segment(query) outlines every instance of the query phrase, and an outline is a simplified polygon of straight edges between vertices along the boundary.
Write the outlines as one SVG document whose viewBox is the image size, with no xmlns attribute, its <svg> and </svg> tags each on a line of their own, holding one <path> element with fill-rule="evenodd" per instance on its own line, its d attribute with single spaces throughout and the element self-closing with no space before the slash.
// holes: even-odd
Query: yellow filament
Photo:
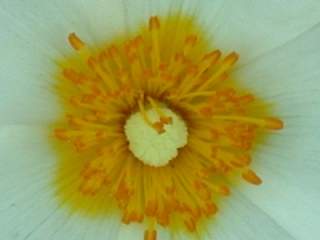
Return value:
<svg viewBox="0 0 320 240">
<path fill-rule="evenodd" d="M 205 82 L 202 86 L 198 88 L 198 91 L 202 91 L 206 89 L 218 80 L 221 75 L 227 72 L 235 63 L 238 60 L 239 56 L 238 54 L 233 52 L 234 53 L 229 54 L 222 62 L 220 67 L 218 69 L 210 78 L 210 79 Z"/>
<path fill-rule="evenodd" d="M 160 54 L 159 39 L 159 35 L 160 23 L 158 17 L 152 17 L 151 16 L 149 25 L 151 34 L 152 42 L 152 69 L 154 73 L 155 73 L 158 68 L 160 64 Z"/>
<path fill-rule="evenodd" d="M 227 120 L 243 122 L 251 123 L 259 126 L 265 128 L 277 130 L 278 129 L 282 129 L 283 127 L 283 123 L 281 120 L 274 118 L 258 118 L 241 116 L 233 115 L 235 116 L 229 115 L 221 116 L 217 115 L 219 116 L 212 116 L 212 119 L 221 120 Z"/>
</svg>

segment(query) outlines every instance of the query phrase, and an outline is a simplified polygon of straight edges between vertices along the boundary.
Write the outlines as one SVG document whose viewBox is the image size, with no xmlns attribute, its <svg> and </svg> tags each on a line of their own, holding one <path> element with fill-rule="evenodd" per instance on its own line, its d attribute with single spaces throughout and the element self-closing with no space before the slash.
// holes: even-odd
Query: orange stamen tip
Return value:
<svg viewBox="0 0 320 240">
<path fill-rule="evenodd" d="M 202 116 L 206 117 L 210 117 L 213 113 L 213 111 L 211 107 L 204 107 L 200 109 L 199 112 Z"/>
<path fill-rule="evenodd" d="M 160 22 L 158 17 L 156 16 L 154 16 L 150 18 L 149 21 L 149 29 L 151 30 L 160 29 Z"/>
<path fill-rule="evenodd" d="M 282 120 L 275 118 L 267 118 L 265 119 L 266 123 L 266 127 L 273 130 L 277 130 L 282 129 L 284 128 L 284 124 Z"/>
<path fill-rule="evenodd" d="M 207 203 L 206 206 L 206 213 L 208 216 L 216 214 L 218 211 L 218 206 L 217 208 L 216 204 L 212 203 Z"/>
<path fill-rule="evenodd" d="M 227 56 L 224 61 L 229 64 L 232 65 L 237 61 L 238 61 L 239 57 L 239 54 L 235 53 L 237 52 L 233 52 Z"/>
<path fill-rule="evenodd" d="M 157 234 L 156 230 L 146 230 L 144 236 L 144 240 L 156 240 L 157 238 Z"/>
<path fill-rule="evenodd" d="M 210 60 L 214 62 L 220 58 L 221 54 L 222 54 L 220 50 L 216 50 L 214 51 L 213 51 L 207 54 L 203 57 L 203 60 Z"/>
<path fill-rule="evenodd" d="M 77 51 L 82 49 L 85 45 L 83 41 L 75 34 L 77 33 L 73 33 L 69 34 L 68 38 L 69 42 L 74 49 L 77 50 Z"/>
<path fill-rule="evenodd" d="M 190 35 L 186 37 L 185 43 L 188 45 L 194 46 L 197 42 L 198 38 L 197 35 Z"/>
<path fill-rule="evenodd" d="M 163 123 L 159 121 L 160 122 L 157 122 L 153 123 L 153 128 L 159 133 L 157 134 L 161 134 L 165 132 L 164 125 Z"/>
<path fill-rule="evenodd" d="M 134 37 L 133 43 L 135 47 L 136 47 L 143 43 L 143 37 L 141 35 L 137 36 L 135 39 Z"/>
<path fill-rule="evenodd" d="M 172 117 L 160 117 L 160 122 L 164 124 L 172 124 L 173 120 Z"/>
<path fill-rule="evenodd" d="M 109 56 L 114 57 L 118 55 L 119 53 L 119 51 L 117 47 L 118 46 L 112 45 L 108 48 L 108 52 Z"/>
<path fill-rule="evenodd" d="M 262 179 L 258 176 L 257 176 L 255 172 L 249 169 L 249 170 L 246 171 L 242 173 L 242 177 L 248 182 L 255 185 L 259 185 L 262 184 Z"/>
<path fill-rule="evenodd" d="M 226 186 L 219 186 L 219 193 L 223 195 L 224 196 L 229 196 L 230 194 L 230 189 Z"/>
<path fill-rule="evenodd" d="M 54 132 L 55 137 L 61 140 L 65 140 L 69 138 L 68 137 L 65 129 L 55 129 Z"/>
</svg>

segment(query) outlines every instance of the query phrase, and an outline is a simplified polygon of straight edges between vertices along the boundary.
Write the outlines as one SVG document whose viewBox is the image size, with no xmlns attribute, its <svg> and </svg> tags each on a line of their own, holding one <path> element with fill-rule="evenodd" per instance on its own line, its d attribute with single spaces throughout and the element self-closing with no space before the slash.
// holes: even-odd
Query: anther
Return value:
<svg viewBox="0 0 320 240">
<path fill-rule="evenodd" d="M 69 42 L 74 49 L 78 51 L 79 50 L 81 50 L 85 45 L 83 41 L 75 34 L 77 33 L 71 33 L 68 38 Z"/>
<path fill-rule="evenodd" d="M 144 240 L 156 240 L 157 238 L 157 232 L 154 230 L 146 230 L 144 236 Z"/>
<path fill-rule="evenodd" d="M 157 113 L 160 119 L 160 123 L 164 124 L 162 125 L 172 124 L 172 117 L 170 117 L 166 116 L 158 105 L 155 100 L 154 100 L 150 97 L 148 97 L 148 100 L 153 108 Z"/>
<path fill-rule="evenodd" d="M 248 182 L 255 185 L 259 185 L 262 184 L 262 181 L 260 177 L 258 176 L 257 176 L 255 172 L 249 169 L 242 173 L 242 177 Z"/>
<path fill-rule="evenodd" d="M 151 31 L 155 29 L 160 29 L 160 22 L 158 17 L 156 16 L 154 16 L 150 18 L 149 21 L 149 30 Z"/>
</svg>

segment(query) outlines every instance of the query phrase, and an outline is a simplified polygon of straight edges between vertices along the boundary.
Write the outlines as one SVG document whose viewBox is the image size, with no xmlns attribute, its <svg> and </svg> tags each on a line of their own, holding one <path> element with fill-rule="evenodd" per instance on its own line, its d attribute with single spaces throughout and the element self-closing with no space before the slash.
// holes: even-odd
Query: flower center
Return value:
<svg viewBox="0 0 320 240">
<path fill-rule="evenodd" d="M 125 126 L 125 134 L 129 143 L 129 148 L 135 157 L 142 161 L 145 164 L 156 167 L 166 166 L 169 162 L 169 161 L 176 157 L 178 153 L 178 149 L 181 148 L 187 144 L 187 138 L 188 134 L 185 122 L 175 113 L 168 108 L 156 106 L 145 110 L 144 107 L 138 112 L 131 115 L 127 120 Z"/>
<path fill-rule="evenodd" d="M 283 129 L 283 122 L 279 119 L 269 116 L 268 105 L 262 102 L 249 92 L 237 89 L 233 82 L 232 69 L 240 56 L 235 52 L 225 55 L 218 49 L 211 50 L 204 33 L 195 22 L 195 18 L 182 15 L 174 15 L 161 19 L 155 16 L 150 17 L 148 25 L 140 29 L 132 39 L 127 36 L 116 36 L 113 40 L 98 47 L 91 47 L 74 33 L 69 35 L 69 43 L 76 52 L 59 62 L 61 71 L 57 77 L 57 91 L 62 101 L 62 106 L 66 113 L 66 118 L 55 123 L 54 137 L 64 144 L 55 144 L 60 158 L 56 179 L 57 194 L 63 204 L 66 202 L 70 208 L 91 216 L 95 215 L 109 217 L 112 212 L 121 214 L 123 224 L 140 223 L 146 227 L 144 240 L 156 240 L 158 225 L 167 228 L 173 235 L 185 231 L 199 237 L 199 231 L 205 230 L 204 224 L 219 211 L 217 203 L 221 197 L 230 195 L 229 182 L 241 178 L 254 185 L 262 185 L 262 180 L 251 167 L 251 152 L 257 136 L 265 132 Z"/>
</svg>

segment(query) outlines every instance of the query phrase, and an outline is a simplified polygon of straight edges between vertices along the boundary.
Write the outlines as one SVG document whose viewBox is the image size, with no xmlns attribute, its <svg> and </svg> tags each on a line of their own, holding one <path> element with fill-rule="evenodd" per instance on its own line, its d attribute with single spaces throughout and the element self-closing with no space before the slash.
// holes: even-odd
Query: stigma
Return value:
<svg viewBox="0 0 320 240">
<path fill-rule="evenodd" d="M 145 107 L 141 107 L 141 111 L 133 114 L 127 119 L 125 126 L 125 134 L 129 143 L 129 148 L 133 154 L 135 156 L 145 164 L 156 167 L 165 166 L 178 155 L 178 150 L 187 144 L 187 139 L 188 135 L 187 131 L 187 127 L 183 119 L 167 107 L 161 107 L 151 101 L 152 104 L 146 110 Z"/>
</svg>

